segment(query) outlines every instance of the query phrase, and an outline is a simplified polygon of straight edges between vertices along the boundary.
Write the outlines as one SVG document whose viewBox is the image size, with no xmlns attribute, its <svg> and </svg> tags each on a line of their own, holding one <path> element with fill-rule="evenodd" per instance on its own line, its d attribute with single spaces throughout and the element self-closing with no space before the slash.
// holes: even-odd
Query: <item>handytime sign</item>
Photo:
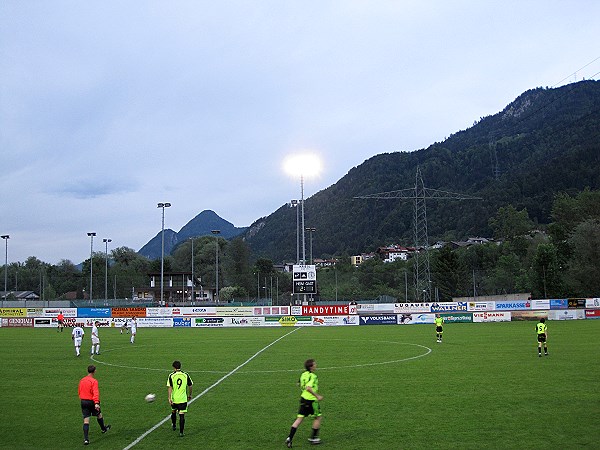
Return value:
<svg viewBox="0 0 600 450">
<path fill-rule="evenodd" d="M 349 315 L 349 305 L 322 305 L 324 306 L 316 305 L 302 305 L 302 316 L 330 316 Z"/>
</svg>

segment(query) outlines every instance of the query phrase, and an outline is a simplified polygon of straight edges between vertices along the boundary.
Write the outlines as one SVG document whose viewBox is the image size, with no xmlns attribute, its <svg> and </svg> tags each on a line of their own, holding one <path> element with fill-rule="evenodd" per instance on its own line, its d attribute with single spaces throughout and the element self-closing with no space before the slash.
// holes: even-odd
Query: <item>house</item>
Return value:
<svg viewBox="0 0 600 450">
<path fill-rule="evenodd" d="M 416 252 L 416 249 L 413 247 L 405 247 L 398 245 L 394 244 L 389 246 L 383 247 L 379 247 L 376 252 L 382 259 L 386 263 L 393 262 L 399 259 L 405 261 L 407 261 L 410 255 Z"/>
<path fill-rule="evenodd" d="M 179 302 L 213 301 L 214 296 L 214 288 L 204 289 L 197 278 L 192 286 L 192 272 L 169 272 L 163 274 L 163 284 L 162 288 L 163 294 L 163 301 L 169 304 Z M 148 273 L 149 281 L 149 287 L 136 288 L 134 292 L 134 298 L 139 300 L 160 302 L 161 298 L 161 272 Z"/>
<path fill-rule="evenodd" d="M 4 300 L 38 300 L 40 297 L 35 292 L 31 291 L 0 291 L 0 298 Z"/>
</svg>

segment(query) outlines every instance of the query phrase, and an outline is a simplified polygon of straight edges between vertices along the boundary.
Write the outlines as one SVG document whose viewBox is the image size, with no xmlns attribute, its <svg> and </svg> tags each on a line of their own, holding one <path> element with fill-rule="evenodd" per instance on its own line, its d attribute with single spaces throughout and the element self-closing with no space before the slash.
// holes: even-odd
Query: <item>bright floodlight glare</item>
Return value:
<svg viewBox="0 0 600 450">
<path fill-rule="evenodd" d="M 302 154 L 300 155 L 293 155 L 286 158 L 284 162 L 284 169 L 290 176 L 301 176 L 305 177 L 316 176 L 321 172 L 321 161 L 315 154 Z"/>
</svg>

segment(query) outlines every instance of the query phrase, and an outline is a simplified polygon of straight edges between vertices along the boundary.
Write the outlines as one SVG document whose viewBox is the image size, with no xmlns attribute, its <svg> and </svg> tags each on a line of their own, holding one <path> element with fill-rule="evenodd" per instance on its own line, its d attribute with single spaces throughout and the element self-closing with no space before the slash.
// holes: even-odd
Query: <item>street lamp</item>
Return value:
<svg viewBox="0 0 600 450">
<path fill-rule="evenodd" d="M 165 208 L 171 207 L 171 203 L 166 202 L 158 203 L 158 208 L 162 208 L 162 215 L 161 238 L 161 269 L 160 292 L 160 304 L 162 305 L 163 300 L 164 284 L 163 285 L 164 279 L 164 226 Z"/>
<path fill-rule="evenodd" d="M 5 240 L 5 256 L 4 277 L 5 277 L 4 284 L 4 294 L 3 303 L 7 296 L 7 257 L 8 253 L 7 251 L 8 239 L 11 237 L 8 235 L 2 235 L 1 238 Z"/>
<path fill-rule="evenodd" d="M 219 298 L 219 257 L 218 259 L 219 254 L 218 235 L 220 234 L 220 230 L 212 230 L 211 233 L 215 235 L 216 241 L 216 269 L 215 267 L 216 275 L 216 284 L 215 299 L 218 304 Z"/>
<path fill-rule="evenodd" d="M 314 227 L 308 227 L 307 226 L 306 231 L 309 232 L 309 242 L 310 254 L 309 252 L 310 258 L 310 263 L 312 266 L 313 262 L 313 249 L 312 242 L 313 244 L 312 235 L 315 231 L 316 233 L 316 228 Z"/>
<path fill-rule="evenodd" d="M 295 208 L 296 210 L 296 245 L 296 264 L 299 264 L 300 260 L 299 255 L 299 235 L 300 237 L 299 230 L 299 214 L 300 210 L 299 205 L 299 201 L 297 200 L 291 200 L 290 202 L 290 206 Z"/>
<path fill-rule="evenodd" d="M 301 198 L 300 202 L 301 206 L 301 217 L 302 239 L 302 265 L 306 264 L 305 245 L 305 235 L 304 212 L 304 180 L 305 176 L 317 175 L 319 173 L 321 166 L 320 160 L 317 156 L 309 154 L 304 154 L 287 157 L 284 163 L 285 171 L 292 175 L 300 175 L 301 189 Z"/>
<path fill-rule="evenodd" d="M 110 239 L 102 239 L 105 244 L 105 303 L 107 306 L 108 302 L 108 293 L 107 295 L 108 290 L 107 286 L 108 264 L 108 243 L 113 241 Z"/>
<path fill-rule="evenodd" d="M 92 301 L 93 297 L 92 298 L 93 274 L 93 239 L 95 235 L 96 237 L 96 232 L 88 232 L 87 234 L 90 238 L 91 240 L 90 255 L 90 287 L 89 294 L 90 302 Z"/>
</svg>

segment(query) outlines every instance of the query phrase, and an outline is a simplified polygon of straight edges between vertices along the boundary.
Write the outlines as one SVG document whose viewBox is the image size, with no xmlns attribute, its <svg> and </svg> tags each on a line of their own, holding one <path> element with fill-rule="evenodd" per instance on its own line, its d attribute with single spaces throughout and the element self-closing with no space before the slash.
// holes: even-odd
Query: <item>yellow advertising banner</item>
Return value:
<svg viewBox="0 0 600 450">
<path fill-rule="evenodd" d="M 0 317 L 27 317 L 27 308 L 0 308 Z"/>
</svg>

